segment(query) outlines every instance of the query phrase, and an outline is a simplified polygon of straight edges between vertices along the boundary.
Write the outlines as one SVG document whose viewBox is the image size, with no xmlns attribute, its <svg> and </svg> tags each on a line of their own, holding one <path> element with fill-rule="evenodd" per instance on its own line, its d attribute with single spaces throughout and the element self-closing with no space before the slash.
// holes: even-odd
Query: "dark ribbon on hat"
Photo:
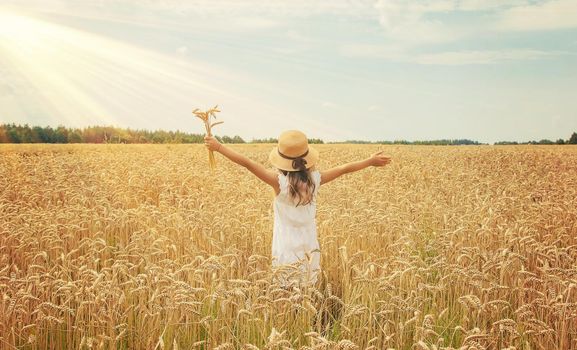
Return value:
<svg viewBox="0 0 577 350">
<path fill-rule="evenodd" d="M 281 153 L 277 147 L 277 151 L 280 156 L 286 159 L 292 160 L 292 166 L 294 169 L 305 170 L 307 162 L 304 158 L 309 152 L 308 150 L 303 154 L 299 156 L 295 157 L 290 157 Z"/>
</svg>

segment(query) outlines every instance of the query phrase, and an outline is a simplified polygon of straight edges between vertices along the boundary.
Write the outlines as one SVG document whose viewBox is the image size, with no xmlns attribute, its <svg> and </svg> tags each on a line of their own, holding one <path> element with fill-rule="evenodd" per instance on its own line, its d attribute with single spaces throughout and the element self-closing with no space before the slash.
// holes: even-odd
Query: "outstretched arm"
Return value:
<svg viewBox="0 0 577 350">
<path fill-rule="evenodd" d="M 361 170 L 367 167 L 372 166 L 383 166 L 390 163 L 391 159 L 389 157 L 382 155 L 382 151 L 370 155 L 372 156 L 364 160 L 353 162 L 347 163 L 321 172 L 321 185 L 329 182 L 345 174 L 350 173 Z"/>
<path fill-rule="evenodd" d="M 222 144 L 212 136 L 205 136 L 205 146 L 210 150 L 220 153 L 227 158 L 236 163 L 244 167 L 250 171 L 261 180 L 273 187 L 278 194 L 279 191 L 278 174 L 271 170 L 266 169 L 263 165 L 254 161 L 243 155 Z"/>
</svg>

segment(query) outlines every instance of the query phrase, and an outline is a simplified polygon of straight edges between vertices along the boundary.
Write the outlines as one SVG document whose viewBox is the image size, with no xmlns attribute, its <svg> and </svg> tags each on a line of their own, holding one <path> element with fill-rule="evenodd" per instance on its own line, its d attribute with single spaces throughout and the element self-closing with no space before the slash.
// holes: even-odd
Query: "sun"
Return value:
<svg viewBox="0 0 577 350">
<path fill-rule="evenodd" d="M 24 44 L 38 41 L 38 35 L 43 27 L 30 18 L 16 14 L 7 12 L 0 10 L 0 39 L 12 43 L 19 43 Z"/>
<path fill-rule="evenodd" d="M 46 124 L 80 127 L 92 125 L 110 125 L 151 129 L 185 129 L 192 124 L 196 131 L 197 123 L 191 121 L 190 111 L 192 107 L 219 105 L 235 107 L 230 110 L 255 119 L 253 111 L 282 122 L 292 118 L 298 118 L 268 103 L 243 87 L 262 86 L 261 82 L 248 73 L 236 70 L 196 57 L 193 48 L 187 56 L 161 49 L 152 41 L 144 46 L 110 34 L 101 34 L 98 29 L 108 23 L 105 18 L 76 21 L 71 25 L 61 17 L 55 18 L 49 15 L 38 16 L 31 12 L 13 12 L 0 9 L 0 91 L 9 92 L 0 97 L 0 111 L 10 119 L 34 125 L 40 120 Z M 236 127 L 246 127 L 246 123 L 239 122 Z M 192 40 L 188 45 L 194 47 Z"/>
<path fill-rule="evenodd" d="M 3 11 L 0 15 L 0 65 L 9 68 L 12 74 L 18 74 L 18 80 L 26 84 L 27 101 L 42 105 L 42 113 L 49 113 L 68 125 L 91 124 L 116 124 L 121 118 L 124 125 L 143 125 L 140 110 L 154 111 L 158 115 L 165 115 L 166 111 L 187 110 L 186 118 L 190 118 L 189 113 L 192 101 L 212 101 L 212 96 L 227 95 L 225 91 L 214 86 L 210 80 L 217 76 L 216 72 L 197 62 L 185 62 L 181 59 L 132 45 L 125 42 L 39 18 L 30 17 L 22 14 Z M 12 109 L 26 109 L 26 103 L 22 102 Z"/>
</svg>

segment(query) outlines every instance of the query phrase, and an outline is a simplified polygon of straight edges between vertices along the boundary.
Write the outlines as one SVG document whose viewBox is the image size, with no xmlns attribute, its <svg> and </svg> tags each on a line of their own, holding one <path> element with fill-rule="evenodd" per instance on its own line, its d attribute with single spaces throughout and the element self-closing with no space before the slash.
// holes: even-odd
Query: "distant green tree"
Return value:
<svg viewBox="0 0 577 350">
<path fill-rule="evenodd" d="M 268 138 L 264 139 L 252 139 L 251 143 L 278 143 L 278 139 L 276 138 Z"/>
<path fill-rule="evenodd" d="M 33 143 L 34 138 L 33 135 L 32 130 L 28 125 L 28 124 L 23 125 L 25 126 L 19 126 L 17 127 L 17 131 L 21 143 Z"/>
<path fill-rule="evenodd" d="M 313 144 L 324 144 L 324 141 L 322 139 L 318 138 L 310 138 L 312 139 L 308 139 L 308 143 Z"/>
<path fill-rule="evenodd" d="M 221 137 L 221 142 L 224 143 L 232 143 L 232 138 L 231 138 L 228 136 L 225 136 Z"/>
<path fill-rule="evenodd" d="M 31 127 L 27 124 L 19 125 L 13 124 L 0 124 L 0 143 L 195 143 L 199 144 L 204 142 L 204 134 L 193 134 L 180 131 L 151 130 L 140 130 L 120 128 L 113 126 L 91 126 L 80 129 L 67 128 L 61 125 L 54 129 L 49 126 L 43 127 L 37 126 Z M 413 141 L 401 140 L 389 141 L 385 140 L 379 141 L 351 140 L 328 143 L 379 144 L 433 145 L 481 145 L 482 143 L 467 139 L 441 139 L 437 140 L 421 140 Z M 559 139 L 555 142 L 545 139 L 539 141 L 517 142 L 504 141 L 496 142 L 495 145 L 519 144 L 562 144 L 566 143 L 577 144 L 577 133 L 574 132 L 568 141 Z M 225 135 L 221 136 L 215 135 L 216 139 L 223 143 L 247 143 L 239 135 L 232 137 Z M 252 139 L 251 143 L 278 143 L 278 138 L 264 138 L 262 139 Z M 307 141 L 312 144 L 324 144 L 323 140 L 319 138 L 311 138 Z"/>
<path fill-rule="evenodd" d="M 217 140 L 218 140 L 223 143 L 246 143 L 240 136 L 236 135 L 232 138 L 228 136 L 221 136 L 223 137 L 216 136 Z"/>
<path fill-rule="evenodd" d="M 152 142 L 155 143 L 164 143 L 164 142 L 166 138 L 162 135 L 159 133 L 155 133 L 152 138 Z"/>
<path fill-rule="evenodd" d="M 7 133 L 7 126 L 5 125 L 0 125 L 0 143 L 9 143 L 9 141 Z"/>
<path fill-rule="evenodd" d="M 493 144 L 498 145 L 518 145 L 519 143 L 515 141 L 498 141 L 500 142 L 496 142 Z"/>
<path fill-rule="evenodd" d="M 19 134 L 15 124 L 14 124 L 7 126 L 6 136 L 7 134 L 7 139 L 8 139 L 10 143 L 21 143 L 20 135 Z"/>
<path fill-rule="evenodd" d="M 236 135 L 232 138 L 232 143 L 246 143 L 240 136 Z"/>
<path fill-rule="evenodd" d="M 561 139 L 558 139 L 555 143 L 559 145 L 563 145 L 565 144 L 565 140 Z"/>
<path fill-rule="evenodd" d="M 36 126 L 32 128 L 32 132 L 33 142 L 36 143 L 47 143 L 48 141 L 48 139 L 44 130 L 44 128 L 37 126 Z"/>
<path fill-rule="evenodd" d="M 80 130 L 76 129 L 68 133 L 68 142 L 71 143 L 83 143 L 84 141 L 83 137 Z"/>
<path fill-rule="evenodd" d="M 127 129 L 110 126 L 91 126 L 80 129 L 67 128 L 63 126 L 59 126 L 55 129 L 49 126 L 46 127 L 10 124 L 0 124 L 0 143 L 21 143 L 25 142 L 38 143 L 100 143 L 204 143 L 204 134 L 191 134 L 178 131 L 173 131 L 155 130 L 157 131 Z M 233 142 L 239 142 L 243 139 L 239 137 L 235 138 L 229 138 Z"/>
<path fill-rule="evenodd" d="M 54 134 L 54 139 L 55 143 L 68 143 L 68 130 L 63 126 L 58 126 L 55 131 Z"/>
</svg>

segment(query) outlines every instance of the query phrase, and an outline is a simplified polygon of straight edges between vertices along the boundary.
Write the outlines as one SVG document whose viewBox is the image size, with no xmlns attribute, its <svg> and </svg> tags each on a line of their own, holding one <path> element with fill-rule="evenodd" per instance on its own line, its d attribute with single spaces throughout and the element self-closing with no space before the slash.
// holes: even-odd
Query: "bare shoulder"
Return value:
<svg viewBox="0 0 577 350">
<path fill-rule="evenodd" d="M 277 170 L 275 169 L 268 169 L 266 170 L 271 178 L 278 179 L 278 176 L 282 174 Z"/>
<path fill-rule="evenodd" d="M 310 169 L 313 177 L 318 177 L 319 183 L 320 184 L 322 184 L 323 173 L 320 169 L 315 166 L 314 166 Z"/>
<path fill-rule="evenodd" d="M 278 182 L 279 175 L 282 175 L 281 172 L 280 172 L 276 169 L 268 168 L 270 169 L 266 169 L 267 175 L 271 180 L 274 180 L 274 182 Z"/>
<path fill-rule="evenodd" d="M 280 191 L 279 177 L 281 174 L 278 170 L 274 169 L 267 169 L 268 176 L 271 180 L 269 184 L 273 187 L 276 196 L 277 195 L 281 192 Z"/>
</svg>

